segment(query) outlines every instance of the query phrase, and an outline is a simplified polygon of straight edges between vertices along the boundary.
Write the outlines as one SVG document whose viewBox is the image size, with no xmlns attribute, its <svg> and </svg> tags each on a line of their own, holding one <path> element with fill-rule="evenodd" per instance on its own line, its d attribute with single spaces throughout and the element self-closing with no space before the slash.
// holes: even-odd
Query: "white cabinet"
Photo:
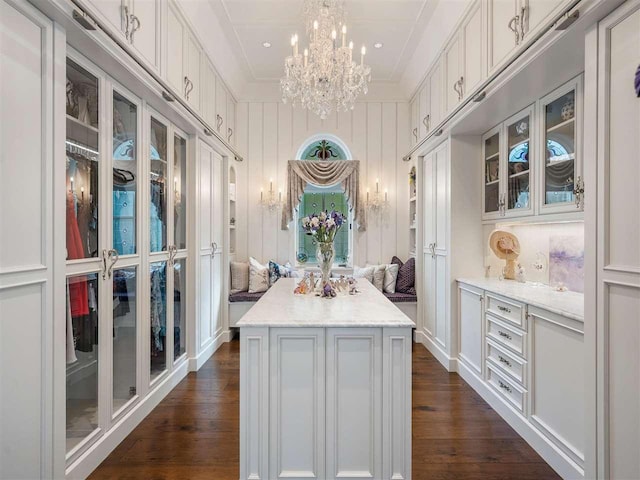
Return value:
<svg viewBox="0 0 640 480">
<path fill-rule="evenodd" d="M 582 211 L 584 206 L 584 184 L 582 170 L 582 125 L 583 121 L 582 104 L 582 76 L 579 76 L 547 95 L 538 102 L 538 114 L 540 130 L 538 150 L 545 154 L 538 156 L 539 214 Z"/>
<path fill-rule="evenodd" d="M 538 32 L 547 27 L 554 17 L 562 12 L 568 5 L 572 3 L 570 0 L 520 0 L 519 18 L 520 26 L 521 43 L 535 37 Z"/>
<path fill-rule="evenodd" d="M 191 32 L 187 33 L 186 45 L 185 72 L 185 81 L 186 85 L 185 98 L 194 109 L 199 112 L 201 107 L 200 103 L 201 89 L 201 76 L 202 50 L 196 38 L 195 38 Z"/>
<path fill-rule="evenodd" d="M 235 123 L 236 111 L 236 102 L 228 92 L 227 99 L 227 120 L 226 137 L 227 141 L 231 146 L 235 145 L 235 131 L 236 127 Z"/>
<path fill-rule="evenodd" d="M 445 112 L 448 116 L 462 100 L 462 84 L 464 80 L 461 63 L 462 53 L 461 38 L 459 34 L 454 36 L 444 51 L 445 76 L 444 91 Z"/>
<path fill-rule="evenodd" d="M 411 146 L 415 146 L 417 144 L 420 137 L 420 130 L 418 122 L 419 113 L 419 91 L 411 102 L 410 107 L 410 112 Z"/>
<path fill-rule="evenodd" d="M 584 429 L 585 403 L 584 386 L 585 382 L 584 341 L 583 323 L 530 306 L 529 311 L 529 332 L 531 347 L 529 354 L 529 362 L 531 366 L 530 421 L 581 467 L 584 463 L 585 427 Z"/>
<path fill-rule="evenodd" d="M 161 61 L 161 24 L 163 5 L 161 0 L 129 0 L 129 17 L 128 21 L 129 33 L 129 42 L 133 47 L 154 70 L 160 73 Z"/>
<path fill-rule="evenodd" d="M 476 0 L 476 2 L 465 19 L 460 31 L 461 41 L 461 75 L 462 79 L 460 88 L 463 98 L 466 98 L 474 92 L 486 78 L 486 60 L 485 47 L 486 27 L 483 21 L 483 4 L 481 0 Z"/>
<path fill-rule="evenodd" d="M 29 3 L 0 0 L 0 125 L 0 220 L 0 384 L 0 478 L 64 478 L 64 388 L 53 380 L 64 381 L 64 357 L 52 346 L 65 344 L 64 298 L 65 292 L 64 261 L 65 192 L 63 184 L 65 155 L 63 148 L 64 125 L 64 83 L 53 79 L 64 78 L 64 60 L 54 48 L 54 43 L 64 49 L 64 38 L 54 24 Z"/>
<path fill-rule="evenodd" d="M 443 72 L 444 66 L 444 62 L 441 57 L 436 63 L 428 75 L 427 79 L 428 85 L 428 108 L 427 112 L 428 118 L 428 131 L 430 132 L 440 124 L 444 117 L 445 99 L 445 90 L 443 87 L 444 76 Z"/>
<path fill-rule="evenodd" d="M 484 135 L 482 144 L 484 164 L 483 187 L 483 219 L 494 219 L 500 217 L 509 217 L 531 215 L 534 211 L 533 192 L 532 163 L 531 159 L 535 159 L 536 150 L 531 146 L 535 144 L 532 139 L 535 131 L 534 116 L 534 108 L 531 106 L 514 115 Z"/>
<path fill-rule="evenodd" d="M 506 61 L 509 60 L 517 48 L 520 41 L 519 8 L 519 0 L 484 0 L 486 8 L 488 35 L 487 49 L 488 73 L 490 75 L 503 66 Z"/>
<path fill-rule="evenodd" d="M 218 133 L 219 133 L 224 137 L 226 133 L 227 123 L 227 92 L 223 82 L 219 77 L 216 82 L 216 118 L 215 127 Z"/>
<path fill-rule="evenodd" d="M 173 1 L 168 2 L 167 15 L 166 52 L 165 75 L 170 85 L 183 97 L 186 91 L 184 56 L 186 50 L 185 43 L 187 36 L 186 30 L 187 30 L 181 15 Z"/>
<path fill-rule="evenodd" d="M 597 464 L 587 475 L 597 479 L 640 478 L 640 456 L 637 451 L 640 440 L 640 405 L 638 394 L 640 387 L 640 324 L 638 317 L 640 305 L 640 216 L 638 207 L 640 203 L 640 164 L 637 159 L 640 148 L 640 99 L 636 97 L 632 82 L 638 66 L 637 55 L 640 50 L 640 1 L 632 0 L 625 3 L 598 24 L 597 38 L 588 38 L 587 58 L 594 58 L 586 73 L 589 87 L 588 97 L 598 94 L 597 114 L 590 130 L 596 138 L 585 137 L 585 146 L 590 146 L 589 154 L 595 154 L 597 166 L 589 167 L 589 186 L 598 190 L 589 193 L 586 214 L 593 224 L 587 240 L 598 258 L 592 270 L 587 272 L 585 286 L 595 284 L 595 299 L 587 304 L 588 320 L 595 322 L 595 331 L 590 329 L 590 340 L 596 344 L 596 353 L 590 358 L 596 360 L 596 378 L 589 383 L 597 386 L 596 402 L 590 402 L 589 419 L 596 412 L 598 429 Z"/>
<path fill-rule="evenodd" d="M 199 313 L 198 318 L 199 332 L 197 348 L 201 351 L 208 347 L 222 331 L 222 312 L 223 272 L 222 265 L 223 243 L 223 214 L 224 206 L 222 201 L 223 183 L 223 160 L 208 144 L 200 140 L 198 148 L 199 181 L 198 196 L 199 262 Z"/>
<path fill-rule="evenodd" d="M 128 41 L 129 31 L 129 24 L 130 16 L 129 6 L 130 0 L 85 0 L 85 2 L 93 7 L 98 13 L 102 20 L 106 21 L 107 25 L 112 28 L 112 32 Z"/>
<path fill-rule="evenodd" d="M 430 130 L 430 109 L 429 88 L 429 84 L 427 80 L 418 93 L 418 115 L 416 119 L 419 133 L 419 138 L 425 138 Z"/>
<path fill-rule="evenodd" d="M 207 57 L 203 54 L 201 68 L 202 72 L 201 91 L 201 109 L 202 115 L 207 124 L 213 127 L 216 123 L 216 96 L 216 75 L 213 66 Z"/>
<path fill-rule="evenodd" d="M 459 293 L 460 333 L 459 358 L 464 362 L 478 375 L 482 375 L 483 351 L 483 319 L 484 315 L 483 308 L 484 295 L 482 291 L 473 287 L 464 285 L 460 285 Z"/>
</svg>

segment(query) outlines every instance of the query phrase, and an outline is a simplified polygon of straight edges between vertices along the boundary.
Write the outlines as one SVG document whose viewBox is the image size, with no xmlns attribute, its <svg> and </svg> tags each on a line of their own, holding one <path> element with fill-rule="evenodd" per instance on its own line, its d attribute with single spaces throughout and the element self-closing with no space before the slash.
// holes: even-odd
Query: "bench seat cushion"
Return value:
<svg viewBox="0 0 640 480">
<path fill-rule="evenodd" d="M 256 302 L 263 296 L 265 292 L 252 293 L 246 292 L 240 292 L 234 293 L 229 295 L 229 303 L 246 302 Z"/>
<path fill-rule="evenodd" d="M 412 303 L 417 302 L 417 295 L 413 294 L 401 293 L 398 292 L 394 293 L 387 293 L 383 294 L 392 302 L 395 303 Z"/>
</svg>

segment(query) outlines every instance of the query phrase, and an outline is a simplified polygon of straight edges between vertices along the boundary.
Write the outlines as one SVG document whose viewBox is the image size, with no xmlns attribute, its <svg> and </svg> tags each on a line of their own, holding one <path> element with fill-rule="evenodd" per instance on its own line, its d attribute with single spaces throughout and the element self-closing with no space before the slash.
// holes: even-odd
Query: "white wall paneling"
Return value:
<svg viewBox="0 0 640 480">
<path fill-rule="evenodd" d="M 408 103 L 358 103 L 353 111 L 335 114 L 324 120 L 302 108 L 274 102 L 270 103 L 239 103 L 236 121 L 237 147 L 245 156 L 245 161 L 237 165 L 240 180 L 237 222 L 238 238 L 243 238 L 241 232 L 246 229 L 247 244 L 238 243 L 237 255 L 240 259 L 253 256 L 264 262 L 272 259 L 282 262 L 295 261 L 294 226 L 288 231 L 280 231 L 280 213 L 271 213 L 259 208 L 260 188 L 268 189 L 270 177 L 274 179 L 274 189 L 285 189 L 287 161 L 293 159 L 300 146 L 310 137 L 322 133 L 332 134 L 340 138 L 350 149 L 354 159 L 361 160 L 361 184 L 363 189 L 374 188 L 376 178 L 380 179 L 382 189 L 388 190 L 390 207 L 382 219 L 370 218 L 368 232 L 354 232 L 354 264 L 390 262 L 392 256 L 397 255 L 404 260 L 408 257 L 408 214 L 404 212 L 409 199 L 405 197 L 408 169 L 400 157 L 408 149 L 409 137 L 407 130 L 409 119 Z"/>
</svg>

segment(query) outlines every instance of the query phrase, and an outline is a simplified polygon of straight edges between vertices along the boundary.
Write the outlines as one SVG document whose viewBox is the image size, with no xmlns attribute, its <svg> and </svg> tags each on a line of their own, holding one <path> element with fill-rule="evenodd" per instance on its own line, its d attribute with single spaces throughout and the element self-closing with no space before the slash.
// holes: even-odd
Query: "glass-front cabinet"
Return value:
<svg viewBox="0 0 640 480">
<path fill-rule="evenodd" d="M 484 168 L 483 183 L 483 219 L 496 219 L 502 217 L 507 217 L 531 215 L 533 211 L 532 186 L 530 163 L 533 105 L 508 119 L 485 134 L 482 138 Z"/>
<path fill-rule="evenodd" d="M 487 132 L 482 137 L 483 185 L 483 220 L 493 220 L 505 217 L 520 217 L 538 215 L 579 212 L 583 211 L 584 183 L 582 179 L 582 164 L 579 151 L 582 120 L 582 75 L 555 90 L 531 106 L 519 112 Z"/>
<path fill-rule="evenodd" d="M 583 205 L 584 183 L 582 177 L 582 164 L 580 156 L 580 139 L 582 119 L 582 99 L 581 95 L 582 83 L 582 77 L 580 76 L 555 90 L 539 101 L 539 114 L 542 126 L 541 141 L 541 148 L 544 152 L 540 165 L 540 213 L 556 213 L 568 211 L 582 211 Z"/>
<path fill-rule="evenodd" d="M 70 48 L 66 79 L 66 352 L 66 450 L 68 463 L 73 462 L 153 389 L 153 381 L 186 359 L 187 231 L 187 136 L 167 121 L 151 112 L 142 101 Z"/>
</svg>

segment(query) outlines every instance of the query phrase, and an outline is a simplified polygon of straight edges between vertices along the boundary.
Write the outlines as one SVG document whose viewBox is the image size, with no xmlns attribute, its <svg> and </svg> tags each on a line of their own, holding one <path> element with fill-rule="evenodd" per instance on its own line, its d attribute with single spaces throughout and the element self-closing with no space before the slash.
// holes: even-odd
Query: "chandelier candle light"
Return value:
<svg viewBox="0 0 640 480">
<path fill-rule="evenodd" d="M 283 204 L 282 197 L 282 190 L 279 190 L 277 196 L 273 188 L 273 181 L 274 180 L 270 179 L 270 186 L 269 190 L 266 196 L 263 189 L 261 186 L 260 197 L 260 203 L 262 207 L 267 209 L 271 212 L 274 212 L 281 208 Z"/>
<path fill-rule="evenodd" d="M 292 55 L 285 58 L 285 75 L 281 80 L 283 102 L 291 101 L 294 106 L 298 103 L 325 119 L 334 111 L 348 111 L 354 109 L 356 98 L 362 93 L 366 94 L 371 77 L 371 68 L 364 63 L 366 47 L 362 47 L 359 65 L 353 61 L 353 50 L 354 46 L 351 40 L 347 46 L 347 27 L 343 0 L 305 0 L 304 14 L 309 45 L 300 55 L 298 34 L 294 34 L 291 39 Z M 341 42 L 337 41 L 338 31 L 341 31 Z"/>
<path fill-rule="evenodd" d="M 388 199 L 388 192 L 386 189 L 384 192 L 384 197 L 380 192 L 379 179 L 376 179 L 376 187 L 375 192 L 371 195 L 368 188 L 366 194 L 366 201 L 365 203 L 368 208 L 375 213 L 381 213 L 389 206 Z"/>
</svg>

